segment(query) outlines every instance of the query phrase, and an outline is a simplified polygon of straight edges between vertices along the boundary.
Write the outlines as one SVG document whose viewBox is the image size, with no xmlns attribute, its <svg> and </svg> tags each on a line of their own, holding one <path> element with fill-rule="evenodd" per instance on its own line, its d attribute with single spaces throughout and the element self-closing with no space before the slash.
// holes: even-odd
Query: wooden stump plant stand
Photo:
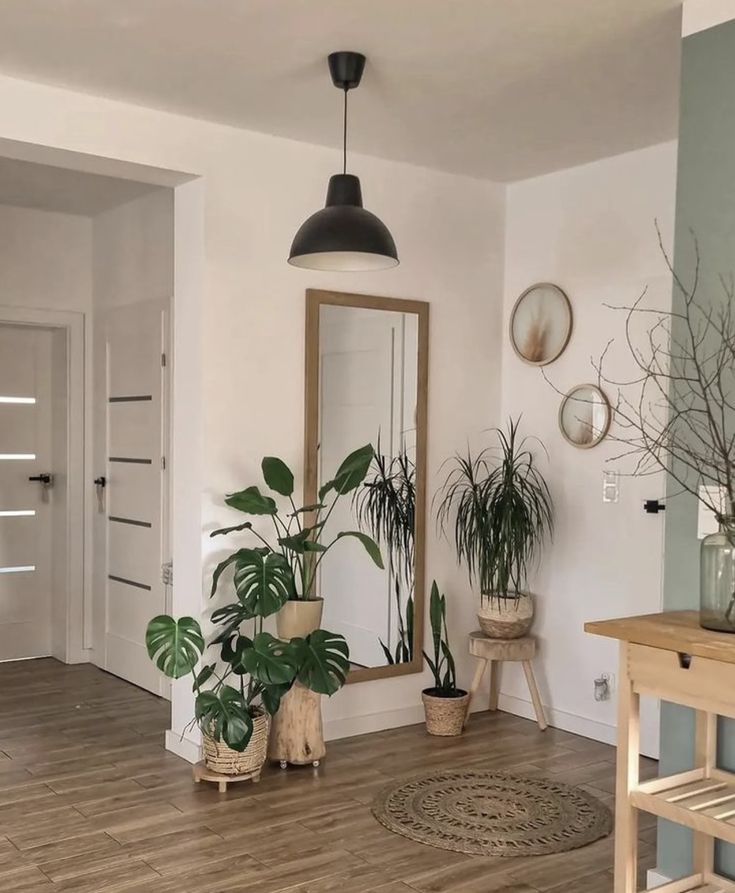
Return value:
<svg viewBox="0 0 735 893">
<path fill-rule="evenodd" d="M 497 710 L 499 690 L 499 675 L 500 665 L 506 661 L 521 662 L 524 670 L 539 729 L 543 731 L 547 728 L 547 722 L 536 683 L 532 663 L 536 650 L 536 639 L 530 636 L 514 639 L 493 639 L 486 636 L 479 630 L 469 634 L 469 653 L 478 659 L 478 666 L 471 687 L 465 722 L 469 719 L 472 700 L 481 683 L 486 670 L 490 666 L 490 696 L 489 709 L 493 711 Z"/>
<path fill-rule="evenodd" d="M 586 632 L 620 640 L 620 663 L 618 689 L 618 739 L 615 826 L 615 893 L 637 893 L 638 814 L 641 810 L 693 830 L 693 875 L 655 888 L 658 893 L 735 893 L 735 883 L 717 875 L 714 868 L 714 846 L 716 838 L 735 845 L 735 775 L 717 768 L 717 715 L 735 718 L 735 636 L 701 629 L 697 611 L 682 611 L 587 623 Z M 641 693 L 695 709 L 696 713 L 695 754 L 693 769 L 642 783 L 639 776 L 640 702 Z"/>
<path fill-rule="evenodd" d="M 323 727 L 321 709 L 321 695 L 313 692 L 302 685 L 297 681 L 283 698 L 279 709 L 272 720 L 268 751 L 268 758 L 278 762 L 284 770 L 288 764 L 318 766 L 326 751 L 323 735 Z"/>
</svg>

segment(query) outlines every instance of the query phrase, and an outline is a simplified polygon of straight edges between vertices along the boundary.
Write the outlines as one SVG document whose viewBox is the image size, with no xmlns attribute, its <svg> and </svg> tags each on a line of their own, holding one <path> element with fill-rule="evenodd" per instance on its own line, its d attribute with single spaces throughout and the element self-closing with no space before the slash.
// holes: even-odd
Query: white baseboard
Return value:
<svg viewBox="0 0 735 893">
<path fill-rule="evenodd" d="M 544 706 L 548 723 L 555 728 L 615 746 L 617 738 L 617 732 L 615 726 L 563 711 Z M 528 719 L 535 720 L 535 712 L 531 702 L 514 696 L 500 694 L 498 704 L 500 710 Z"/>
<path fill-rule="evenodd" d="M 657 887 L 671 882 L 671 879 L 664 875 L 659 873 L 655 868 L 647 871 L 647 889 L 652 890 Z"/>
<path fill-rule="evenodd" d="M 324 728 L 324 736 L 326 741 L 356 736 L 378 731 L 421 723 L 424 719 L 424 712 L 422 704 L 415 706 L 384 711 L 358 716 L 334 719 L 325 721 Z"/>
<path fill-rule="evenodd" d="M 201 748 L 200 743 L 178 733 L 173 730 L 167 730 L 165 734 L 165 748 L 188 762 L 193 764 L 199 762 L 201 758 Z"/>
</svg>

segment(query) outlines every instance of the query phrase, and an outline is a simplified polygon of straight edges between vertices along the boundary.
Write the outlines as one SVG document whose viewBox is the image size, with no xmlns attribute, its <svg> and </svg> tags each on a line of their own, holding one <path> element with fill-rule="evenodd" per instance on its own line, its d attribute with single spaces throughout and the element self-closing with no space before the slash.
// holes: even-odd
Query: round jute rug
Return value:
<svg viewBox="0 0 735 893">
<path fill-rule="evenodd" d="M 608 835 L 612 830 L 612 817 L 608 808 L 594 797 L 575 787 L 541 778 L 528 778 L 488 771 L 467 769 L 423 774 L 393 784 L 378 795 L 373 805 L 373 815 L 389 830 L 430 846 L 474 855 L 503 856 L 545 855 L 576 849 Z"/>
</svg>

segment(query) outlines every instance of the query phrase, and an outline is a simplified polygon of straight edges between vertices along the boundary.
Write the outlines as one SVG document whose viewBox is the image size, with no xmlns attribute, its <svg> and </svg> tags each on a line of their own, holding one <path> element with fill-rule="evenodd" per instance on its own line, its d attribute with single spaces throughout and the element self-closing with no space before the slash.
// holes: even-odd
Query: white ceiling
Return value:
<svg viewBox="0 0 735 893">
<path fill-rule="evenodd" d="M 335 49 L 356 49 L 369 56 L 362 87 L 351 95 L 351 147 L 371 154 L 498 180 L 519 179 L 670 139 L 676 135 L 681 0 L 111 0 L 1 0 L 0 15 L 0 72 L 316 143 L 338 145 L 341 135 L 341 97 L 330 83 L 324 57 Z"/>
<path fill-rule="evenodd" d="M 157 188 L 150 184 L 87 173 L 46 165 L 0 157 L 0 204 L 92 217 L 115 206 L 129 202 Z"/>
</svg>

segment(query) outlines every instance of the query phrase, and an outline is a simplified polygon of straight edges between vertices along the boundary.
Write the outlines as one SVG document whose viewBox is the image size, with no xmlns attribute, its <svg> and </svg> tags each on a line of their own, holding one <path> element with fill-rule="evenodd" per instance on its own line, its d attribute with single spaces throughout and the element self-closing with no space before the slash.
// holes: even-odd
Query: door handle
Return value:
<svg viewBox="0 0 735 893">
<path fill-rule="evenodd" d="M 53 475 L 49 473 L 43 473 L 33 476 L 28 477 L 29 482 L 39 482 L 45 487 L 52 486 L 53 482 Z"/>
<path fill-rule="evenodd" d="M 105 476 L 101 476 L 96 478 L 93 483 L 100 488 L 105 488 L 107 482 Z"/>
</svg>

